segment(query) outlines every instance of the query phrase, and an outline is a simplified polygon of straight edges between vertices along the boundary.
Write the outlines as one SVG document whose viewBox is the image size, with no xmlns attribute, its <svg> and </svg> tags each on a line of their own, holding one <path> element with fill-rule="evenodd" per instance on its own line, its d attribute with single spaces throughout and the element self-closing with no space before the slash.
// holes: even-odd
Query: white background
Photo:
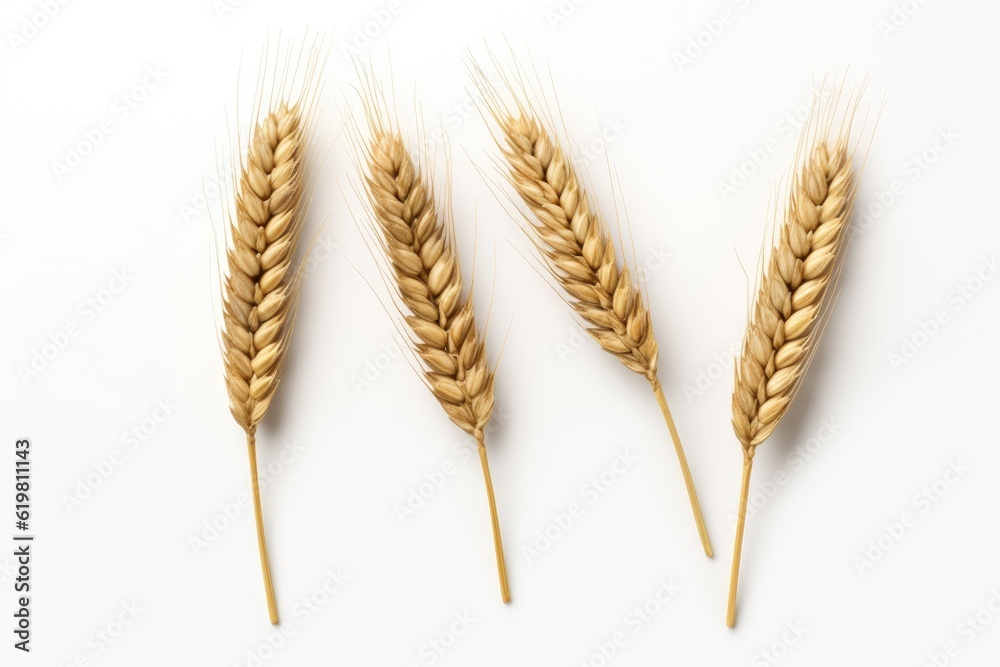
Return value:
<svg viewBox="0 0 1000 667">
<path fill-rule="evenodd" d="M 7 0 L 2 13 L 3 185 L 0 255 L 4 287 L 0 507 L 12 505 L 13 440 L 30 436 L 34 450 L 33 653 L 12 650 L 12 558 L 1 556 L 3 664 L 190 665 L 277 665 L 765 665 L 772 648 L 783 665 L 922 665 L 955 641 L 949 664 L 982 667 L 1000 655 L 1000 614 L 983 611 L 981 630 L 969 633 L 965 618 L 1000 602 L 997 403 L 998 308 L 996 182 L 999 115 L 997 5 L 987 2 L 632 2 L 534 2 L 403 1 L 384 28 L 371 21 L 390 4 L 246 0 L 222 16 L 211 0 L 151 4 L 121 1 L 67 2 L 45 21 L 34 18 L 43 2 Z M 474 455 L 401 356 L 391 357 L 391 322 L 360 276 L 376 276 L 350 213 L 352 168 L 346 146 L 335 143 L 319 183 L 310 230 L 331 216 L 320 240 L 332 247 L 307 280 L 285 382 L 259 433 L 261 467 L 278 460 L 284 441 L 296 443 L 263 495 L 277 596 L 290 636 L 272 653 L 250 511 L 227 523 L 222 509 L 249 489 L 243 434 L 229 415 L 215 335 L 211 228 L 202 192 L 215 210 L 216 149 L 227 139 L 242 52 L 246 88 L 267 37 L 323 30 L 335 44 L 326 70 L 320 132 L 336 132 L 357 79 L 345 49 L 367 25 L 375 35 L 361 52 L 385 80 L 392 65 L 400 118 L 412 133 L 416 98 L 430 130 L 444 126 L 452 151 L 457 227 L 467 274 L 477 257 L 476 301 L 484 312 L 497 276 L 487 354 L 495 362 L 512 321 L 496 383 L 501 427 L 488 439 L 514 598 L 500 604 L 482 479 Z M 469 96 L 462 49 L 485 58 L 484 37 L 508 64 L 502 35 L 552 75 L 572 139 L 596 149 L 589 164 L 601 210 L 614 219 L 605 154 L 618 171 L 661 349 L 661 376 L 683 437 L 716 551 L 713 561 L 702 556 L 669 438 L 648 385 L 582 336 L 560 301 L 518 253 L 526 244 L 473 166 L 487 166 L 495 150 Z M 723 622 L 742 454 L 730 428 L 731 346 L 743 336 L 746 282 L 739 259 L 752 271 L 767 219 L 768 202 L 791 162 L 795 139 L 786 118 L 808 104 L 812 81 L 847 66 L 849 83 L 871 75 L 870 103 L 888 99 L 864 174 L 857 209 L 874 213 L 851 247 L 837 307 L 803 390 L 782 426 L 758 452 L 754 475 L 759 509 L 748 524 L 737 628 Z M 455 472 L 403 523 L 395 510 L 414 489 L 449 462 Z M 584 513 L 530 563 L 523 550 L 575 501 Z M 621 451 L 637 459 L 593 504 L 582 493 Z M 53 169 L 106 117 L 113 130 L 67 175 Z M 338 569 L 350 580 L 307 617 L 298 605 Z M 657 593 L 662 578 L 681 590 L 638 627 L 627 615 Z M 147 67 L 165 75 L 124 118 L 115 100 L 143 83 Z M 77 334 L 27 379 L 18 370 L 73 324 Z M 427 649 L 463 612 L 475 620 L 442 655 Z M 119 464 L 77 505 L 66 504 L 117 449 Z M 742 164 L 753 174 L 727 198 L 718 189 Z M 606 664 L 597 649 L 620 631 L 627 641 Z M 966 471 L 938 485 L 933 504 L 918 498 L 956 464 Z M 225 527 L 206 547 L 193 547 L 212 520 Z M 119 635 L 116 620 L 132 602 L 142 610 Z M 683 67 L 675 59 L 699 36 L 705 46 Z M 161 424 L 149 421 L 160 399 L 177 406 Z M 760 168 L 746 161 L 772 138 L 774 150 Z M 104 292 L 118 270 L 129 276 L 123 291 Z M 0 511 L 5 543 L 13 529 L 12 508 Z M 124 434 L 146 427 L 145 440 L 130 450 Z M 914 518 L 899 537 L 886 531 L 908 513 Z M 730 20 L 713 37 L 707 28 L 725 9 Z M 86 300 L 106 301 L 92 318 Z M 906 340 L 918 347 L 897 364 Z"/>
</svg>

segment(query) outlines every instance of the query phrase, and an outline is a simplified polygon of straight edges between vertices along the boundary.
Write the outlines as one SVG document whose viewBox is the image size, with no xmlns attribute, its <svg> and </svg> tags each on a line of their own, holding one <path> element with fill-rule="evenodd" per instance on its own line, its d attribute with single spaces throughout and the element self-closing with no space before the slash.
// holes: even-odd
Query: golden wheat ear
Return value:
<svg viewBox="0 0 1000 667">
<path fill-rule="evenodd" d="M 750 312 L 740 356 L 736 364 L 732 408 L 732 425 L 743 451 L 744 461 L 726 620 L 728 627 L 735 625 L 736 598 L 751 472 L 756 448 L 770 436 L 789 409 L 814 354 L 829 310 L 831 289 L 839 275 L 858 182 L 850 134 L 866 86 L 863 82 L 846 100 L 842 100 L 843 81 L 833 93 L 822 86 L 800 140 L 787 197 L 787 203 L 771 252 L 762 266 L 756 298 Z"/>
<path fill-rule="evenodd" d="M 291 338 L 301 273 L 291 267 L 308 204 L 307 149 L 311 141 L 310 130 L 316 109 L 319 73 L 323 57 L 318 41 L 309 48 L 280 44 L 275 62 L 268 62 L 265 48 L 253 107 L 254 115 L 249 133 L 245 137 L 237 130 L 235 144 L 248 143 L 247 149 L 234 159 L 231 208 L 224 213 L 227 221 L 226 271 L 222 279 L 222 309 L 221 344 L 224 361 L 224 373 L 232 416 L 245 432 L 248 450 L 256 529 L 270 623 L 279 623 L 265 536 L 257 470 L 256 432 L 275 395 Z"/>
<path fill-rule="evenodd" d="M 506 71 L 493 61 L 513 104 L 508 106 L 497 88 L 470 55 L 468 68 L 488 112 L 500 130 L 496 143 L 503 155 L 502 173 L 532 214 L 522 225 L 554 280 L 564 289 L 567 302 L 587 324 L 586 330 L 604 350 L 614 355 L 626 368 L 647 378 L 671 435 L 704 553 L 712 558 L 713 552 L 688 462 L 658 376 L 658 347 L 649 313 L 638 284 L 632 277 L 628 266 L 619 262 L 615 244 L 605 223 L 588 196 L 582 181 L 557 139 L 551 114 L 544 107 L 544 97 L 534 91 L 524 70 L 518 65 Z"/>
<path fill-rule="evenodd" d="M 453 423 L 475 438 L 486 486 L 502 600 L 507 603 L 510 597 L 495 497 L 487 456 L 485 432 L 494 408 L 494 373 L 487 363 L 483 340 L 476 326 L 471 296 L 463 297 L 461 270 L 450 215 L 438 213 L 429 181 L 415 164 L 386 104 L 385 96 L 369 70 L 358 67 L 362 83 L 362 100 L 370 137 L 362 138 L 357 127 L 354 133 L 355 153 L 369 209 L 370 223 L 366 241 L 378 259 L 384 279 L 393 286 L 410 344 L 424 381 Z"/>
</svg>

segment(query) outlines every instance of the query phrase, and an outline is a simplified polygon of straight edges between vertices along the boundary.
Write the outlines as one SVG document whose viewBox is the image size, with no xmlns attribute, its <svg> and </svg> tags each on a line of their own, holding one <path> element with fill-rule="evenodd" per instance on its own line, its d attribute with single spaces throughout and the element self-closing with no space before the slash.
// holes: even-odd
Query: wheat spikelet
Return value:
<svg viewBox="0 0 1000 667">
<path fill-rule="evenodd" d="M 570 304 L 582 318 L 591 325 L 587 330 L 596 341 L 628 368 L 656 385 L 658 348 L 649 315 L 638 286 L 633 283 L 628 266 L 619 266 L 614 245 L 603 222 L 595 212 L 564 153 L 534 117 L 505 118 L 500 126 L 508 143 L 503 153 L 509 164 L 509 177 L 515 189 L 540 222 L 533 227 L 554 277 L 570 296 Z"/>
<path fill-rule="evenodd" d="M 849 133 L 863 86 L 839 128 L 833 128 L 839 97 L 827 109 L 824 119 L 815 107 L 801 141 L 782 222 L 762 275 L 745 333 L 742 350 L 735 369 L 735 384 L 732 399 L 732 426 L 745 454 L 726 625 L 735 624 L 735 601 L 752 463 L 756 448 L 770 436 L 790 406 L 817 346 L 829 290 L 838 275 L 856 190 Z"/>
<path fill-rule="evenodd" d="M 414 349 L 424 363 L 424 377 L 429 387 L 453 422 L 476 439 L 481 439 L 493 410 L 493 374 L 487 365 L 483 344 L 476 329 L 472 301 L 462 298 L 462 280 L 458 257 L 450 233 L 438 216 L 429 187 L 421 179 L 399 133 L 376 132 L 369 146 L 370 160 L 366 182 L 370 203 L 382 233 L 383 245 L 402 301 L 411 312 L 404 320 L 416 336 Z"/>
<path fill-rule="evenodd" d="M 502 599 L 508 603 L 510 599 L 493 488 L 486 455 L 485 430 L 494 409 L 494 375 L 487 363 L 483 341 L 476 327 L 472 300 L 462 296 L 462 274 L 454 242 L 454 231 L 449 214 L 447 224 L 438 213 L 430 184 L 421 175 L 414 163 L 399 132 L 384 119 L 389 116 L 376 100 L 383 97 L 367 73 L 364 80 L 368 87 L 364 107 L 371 136 L 363 152 L 364 163 L 361 167 L 368 201 L 379 240 L 375 242 L 384 254 L 386 272 L 407 312 L 404 317 L 413 351 L 420 359 L 423 379 L 452 422 L 476 439 L 489 501 Z"/>
<path fill-rule="evenodd" d="M 851 157 L 845 138 L 841 137 L 829 145 L 825 140 L 815 145 L 808 160 L 793 179 L 788 209 L 768 262 L 743 342 L 732 400 L 733 428 L 748 457 L 771 434 L 788 409 L 805 371 L 813 346 L 822 304 L 833 276 L 839 251 L 849 219 L 854 190 Z"/>
<path fill-rule="evenodd" d="M 255 127 L 245 166 L 240 176 L 231 233 L 231 243 L 227 250 L 228 274 L 225 279 L 223 340 L 226 383 L 233 417 L 251 438 L 269 406 L 279 383 L 279 374 L 285 358 L 291 332 L 290 322 L 297 286 L 290 271 L 293 253 L 301 228 L 301 207 L 303 184 L 303 138 L 302 117 L 298 106 L 282 103 Z"/>
<path fill-rule="evenodd" d="M 528 221 L 529 235 L 553 277 L 568 295 L 567 301 L 587 324 L 586 330 L 600 345 L 629 369 L 643 376 L 649 381 L 668 426 L 681 467 L 700 538 L 706 555 L 712 557 L 712 550 L 685 454 L 657 374 L 658 348 L 649 311 L 644 302 L 639 286 L 632 278 L 628 266 L 619 263 L 613 241 L 604 222 L 593 206 L 576 171 L 557 140 L 538 119 L 530 104 L 508 83 L 509 92 L 515 97 L 515 110 L 509 110 L 480 68 L 473 64 L 471 73 L 503 138 L 498 143 L 506 162 L 505 176 L 536 219 Z"/>
<path fill-rule="evenodd" d="M 256 431 L 275 395 L 291 338 L 301 273 L 291 267 L 306 210 L 306 152 L 316 90 L 312 83 L 318 74 L 319 60 L 314 47 L 305 69 L 298 96 L 293 97 L 289 90 L 296 85 L 294 71 L 290 73 L 291 53 L 290 46 L 280 84 L 273 82 L 268 101 L 259 87 L 256 105 L 262 115 L 249 134 L 249 146 L 234 173 L 234 206 L 227 218 L 226 272 L 222 280 L 222 310 L 221 345 L 224 362 L 224 373 L 231 415 L 246 433 L 259 550 L 270 622 L 279 623 L 264 533 L 256 460 Z M 262 66 L 261 81 L 267 77 L 266 59 Z M 280 76 L 275 65 L 274 78 Z"/>
</svg>

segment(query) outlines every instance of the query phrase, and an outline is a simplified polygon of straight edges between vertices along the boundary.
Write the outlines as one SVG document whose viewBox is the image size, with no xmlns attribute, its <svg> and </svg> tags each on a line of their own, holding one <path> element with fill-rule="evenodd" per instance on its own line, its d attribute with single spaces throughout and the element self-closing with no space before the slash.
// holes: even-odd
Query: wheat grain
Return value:
<svg viewBox="0 0 1000 667">
<path fill-rule="evenodd" d="M 642 375 L 649 381 L 668 426 L 680 464 L 701 541 L 706 555 L 713 555 L 690 470 L 658 377 L 658 348 L 649 311 L 627 265 L 620 264 L 613 241 L 603 220 L 592 204 L 576 171 L 557 140 L 537 117 L 525 96 L 527 88 L 522 84 L 520 97 L 508 82 L 508 90 L 515 98 L 515 111 L 509 110 L 480 67 L 472 64 L 471 74 L 501 132 L 502 141 L 498 143 L 506 162 L 505 177 L 536 218 L 528 221 L 529 235 L 553 277 L 568 295 L 568 303 L 588 325 L 586 329 L 602 348 L 613 355 L 630 370 Z"/>
<path fill-rule="evenodd" d="M 814 106 L 811 122 L 805 128 L 783 218 L 778 234 L 765 266 L 749 318 L 740 355 L 735 370 L 735 384 L 732 399 L 732 426 L 745 454 L 726 623 L 731 627 L 735 624 L 735 602 L 752 464 L 756 448 L 772 434 L 796 396 L 818 341 L 830 287 L 838 274 L 856 190 L 849 130 L 854 115 L 852 110 L 838 129 L 833 126 L 839 95 L 822 116 Z M 847 107 L 856 110 L 861 93 Z"/>
<path fill-rule="evenodd" d="M 414 163 L 399 132 L 385 120 L 389 116 L 375 101 L 381 94 L 368 74 L 365 79 L 369 87 L 364 106 L 371 137 L 364 152 L 363 178 L 368 200 L 379 239 L 376 243 L 383 252 L 389 274 L 400 300 L 408 312 L 404 317 L 413 351 L 419 358 L 423 379 L 452 422 L 476 439 L 488 495 L 502 598 L 507 603 L 510 599 L 494 493 L 486 454 L 485 430 L 494 409 L 494 374 L 487 363 L 483 341 L 476 327 L 472 299 L 463 295 L 462 274 L 454 240 L 454 225 L 438 214 L 430 184 L 421 175 Z"/>
</svg>

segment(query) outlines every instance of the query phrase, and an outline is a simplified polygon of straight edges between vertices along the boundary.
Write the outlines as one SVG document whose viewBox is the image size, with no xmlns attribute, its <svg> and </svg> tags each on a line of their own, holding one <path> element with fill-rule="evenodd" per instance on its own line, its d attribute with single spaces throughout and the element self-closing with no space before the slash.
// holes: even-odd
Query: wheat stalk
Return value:
<svg viewBox="0 0 1000 667">
<path fill-rule="evenodd" d="M 225 212 L 228 223 L 225 276 L 222 281 L 222 311 L 221 343 L 231 415 L 245 431 L 249 458 L 256 530 L 270 623 L 279 623 L 267 550 L 259 490 L 256 449 L 256 432 L 276 393 L 289 346 L 301 279 L 301 268 L 292 270 L 292 261 L 306 211 L 306 152 L 316 90 L 312 83 L 318 72 L 319 60 L 314 50 L 306 67 L 299 94 L 293 98 L 289 89 L 295 85 L 296 73 L 290 70 L 290 51 L 279 84 L 273 83 L 268 102 L 259 88 L 256 106 L 268 103 L 270 107 L 250 131 L 248 152 L 240 156 L 233 211 Z M 261 81 L 267 77 L 267 61 L 262 66 Z"/>
<path fill-rule="evenodd" d="M 509 603 L 510 596 L 495 498 L 487 457 L 485 430 L 494 409 L 494 375 L 487 363 L 483 341 L 476 327 L 471 297 L 462 297 L 462 277 L 450 215 L 447 222 L 438 214 L 430 184 L 423 178 L 414 163 L 399 132 L 387 120 L 388 114 L 376 100 L 385 97 L 366 74 L 365 112 L 370 132 L 361 167 L 368 200 L 379 240 L 374 243 L 382 252 L 387 265 L 383 270 L 394 284 L 399 298 L 410 314 L 404 315 L 412 348 L 421 361 L 422 378 L 453 423 L 475 438 L 487 492 L 502 599 Z"/>
<path fill-rule="evenodd" d="M 735 384 L 732 399 L 732 426 L 745 454 L 727 611 L 727 626 L 734 627 L 736 596 L 751 472 L 756 448 L 770 436 L 788 410 L 804 376 L 821 334 L 830 288 L 838 276 L 857 185 L 852 167 L 853 151 L 850 146 L 850 128 L 863 90 L 862 86 L 838 129 L 833 126 L 840 96 L 829 106 L 823 119 L 815 105 L 801 141 L 782 222 L 759 283 L 756 300 L 751 311 L 735 373 Z"/>
<path fill-rule="evenodd" d="M 528 221 L 529 235 L 552 276 L 568 295 L 567 301 L 588 325 L 586 329 L 602 348 L 613 355 L 630 370 L 644 376 L 649 382 L 668 427 L 679 462 L 703 549 L 710 558 L 713 554 L 694 484 L 683 448 L 657 374 L 658 348 L 649 311 L 644 302 L 639 285 L 632 279 L 628 266 L 619 264 L 614 243 L 603 220 L 592 204 L 581 181 L 559 142 L 538 119 L 526 97 L 529 93 L 522 82 L 520 99 L 509 81 L 507 87 L 515 99 L 516 110 L 509 110 L 481 69 L 473 62 L 470 72 L 490 112 L 500 129 L 503 141 L 497 143 L 506 161 L 505 177 L 533 214 L 536 221 Z"/>
</svg>

